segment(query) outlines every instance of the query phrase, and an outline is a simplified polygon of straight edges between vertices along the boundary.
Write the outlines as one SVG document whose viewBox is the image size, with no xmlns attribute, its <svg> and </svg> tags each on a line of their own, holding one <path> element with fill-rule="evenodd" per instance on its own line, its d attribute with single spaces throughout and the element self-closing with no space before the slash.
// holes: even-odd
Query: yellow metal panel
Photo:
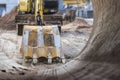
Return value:
<svg viewBox="0 0 120 80">
<path fill-rule="evenodd" d="M 31 12 L 30 11 L 32 7 L 31 8 L 32 4 L 31 0 L 28 0 L 27 5 L 27 12 Z"/>
<path fill-rule="evenodd" d="M 90 0 L 63 0 L 65 4 L 77 4 L 82 5 L 84 3 L 88 2 Z"/>
<path fill-rule="evenodd" d="M 33 48 L 29 46 L 28 47 L 26 54 L 25 52 L 24 55 L 26 57 L 32 58 L 33 56 Z"/>
<path fill-rule="evenodd" d="M 39 27 L 41 26 L 36 26 L 24 25 L 24 30 L 32 30 L 36 31 L 38 28 Z"/>
<path fill-rule="evenodd" d="M 43 57 L 47 58 L 48 57 L 48 53 L 46 48 L 45 47 L 42 47 L 38 48 L 38 54 L 37 52 L 38 58 Z"/>
<path fill-rule="evenodd" d="M 24 12 L 28 11 L 27 10 L 27 0 L 20 0 L 19 3 L 19 11 Z"/>
<path fill-rule="evenodd" d="M 60 59 L 60 48 L 53 47 L 51 50 L 52 54 L 52 58 L 54 58 L 59 57 Z"/>
<path fill-rule="evenodd" d="M 42 22 L 43 20 L 43 0 L 36 0 L 35 5 L 35 20 L 36 18 L 38 10 L 39 11 L 41 16 Z"/>
</svg>

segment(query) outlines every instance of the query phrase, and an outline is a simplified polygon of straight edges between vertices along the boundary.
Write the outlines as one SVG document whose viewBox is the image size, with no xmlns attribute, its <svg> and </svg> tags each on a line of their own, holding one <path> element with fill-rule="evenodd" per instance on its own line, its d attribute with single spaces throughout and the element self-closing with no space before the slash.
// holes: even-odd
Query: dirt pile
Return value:
<svg viewBox="0 0 120 80">
<path fill-rule="evenodd" d="M 76 20 L 66 25 L 62 26 L 62 30 L 63 32 L 66 31 L 75 31 L 81 28 L 89 28 L 93 26 L 89 24 L 84 20 L 80 18 L 77 18 Z"/>
<path fill-rule="evenodd" d="M 7 14 L 3 17 L 0 18 L 0 29 L 7 30 L 15 30 L 16 29 L 15 24 L 15 16 L 17 13 L 17 7 L 15 7 L 11 12 Z"/>
<path fill-rule="evenodd" d="M 92 26 L 93 25 L 88 24 L 85 20 L 81 19 L 77 19 L 72 23 L 76 24 L 80 24 L 79 25 L 77 28 L 77 29 L 82 28 L 88 28 Z"/>
</svg>

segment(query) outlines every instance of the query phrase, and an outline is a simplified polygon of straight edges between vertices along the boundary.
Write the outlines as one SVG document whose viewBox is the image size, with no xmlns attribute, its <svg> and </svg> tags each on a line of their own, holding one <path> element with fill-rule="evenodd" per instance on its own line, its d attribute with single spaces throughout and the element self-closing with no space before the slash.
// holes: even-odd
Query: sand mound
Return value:
<svg viewBox="0 0 120 80">
<path fill-rule="evenodd" d="M 0 28 L 4 30 L 15 30 L 16 29 L 15 24 L 15 16 L 17 13 L 17 7 L 15 7 L 11 12 L 5 15 L 5 16 L 0 18 Z"/>
<path fill-rule="evenodd" d="M 16 28 L 15 21 L 15 17 L 17 14 L 17 7 L 15 7 L 11 12 L 7 14 L 3 17 L 0 18 L 0 29 L 7 30 L 15 30 Z M 85 20 L 78 18 L 76 20 L 64 26 L 63 25 L 63 30 L 65 30 L 72 31 L 70 30 L 74 31 L 81 28 L 88 28 L 92 26 L 85 21 Z"/>
<path fill-rule="evenodd" d="M 77 29 L 84 28 L 89 28 L 93 26 L 89 24 L 84 20 L 80 18 L 77 18 L 76 20 L 66 25 L 62 26 L 62 30 L 63 32 L 66 31 L 76 31 Z"/>
<path fill-rule="evenodd" d="M 75 24 L 79 24 L 79 26 L 77 26 L 77 29 L 82 28 L 88 28 L 92 26 L 85 21 L 85 20 L 77 18 L 73 23 Z"/>
</svg>

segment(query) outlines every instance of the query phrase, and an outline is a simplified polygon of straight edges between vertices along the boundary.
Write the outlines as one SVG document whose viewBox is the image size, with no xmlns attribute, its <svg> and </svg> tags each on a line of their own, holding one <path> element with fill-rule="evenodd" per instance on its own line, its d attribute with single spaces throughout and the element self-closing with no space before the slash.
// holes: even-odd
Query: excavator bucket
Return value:
<svg viewBox="0 0 120 80">
<path fill-rule="evenodd" d="M 65 62 L 63 61 L 64 57 L 63 58 L 64 54 L 61 53 L 61 40 L 59 31 L 58 26 L 31 26 L 25 25 L 24 27 L 23 34 L 23 38 L 21 48 L 21 52 L 23 56 L 24 62 L 25 63 L 27 62 L 32 63 L 33 59 L 35 58 L 32 56 L 36 54 L 37 56 L 37 62 L 42 62 L 46 63 L 44 62 L 51 63 L 56 63 Z"/>
</svg>

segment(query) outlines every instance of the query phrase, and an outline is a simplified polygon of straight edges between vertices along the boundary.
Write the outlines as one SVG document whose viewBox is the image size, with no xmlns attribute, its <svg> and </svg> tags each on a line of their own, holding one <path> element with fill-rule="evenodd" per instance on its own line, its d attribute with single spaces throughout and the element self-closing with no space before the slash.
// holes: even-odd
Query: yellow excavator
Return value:
<svg viewBox="0 0 120 80">
<path fill-rule="evenodd" d="M 23 59 L 23 63 L 32 63 L 35 58 L 37 61 L 38 62 L 46 62 L 50 63 L 55 62 L 65 62 L 64 58 L 64 54 L 61 53 L 60 32 L 60 27 L 59 27 L 62 23 L 62 16 L 59 12 L 58 14 L 58 9 L 63 2 L 60 2 L 60 0 L 19 0 L 18 13 L 18 15 L 16 17 L 16 23 L 18 34 L 18 35 L 22 35 L 22 42 L 21 46 L 20 51 L 21 54 Z M 41 20 L 43 25 L 37 25 L 36 19 L 37 15 L 40 15 L 41 16 Z M 36 57 L 33 56 L 36 55 Z M 39 11 L 39 14 L 38 13 Z"/>
<path fill-rule="evenodd" d="M 23 25 L 27 24 L 36 25 L 36 20 L 37 12 L 40 12 L 41 20 L 42 20 L 42 24 L 47 25 L 49 24 L 50 25 L 52 24 L 61 26 L 62 24 L 63 26 L 63 21 L 65 17 L 65 15 L 70 14 L 70 17 L 73 19 L 75 19 L 75 11 L 74 9 L 74 14 L 65 12 L 64 8 L 64 4 L 63 0 L 19 0 L 18 13 L 18 15 L 16 17 L 16 23 L 18 34 L 18 35 L 22 35 L 23 31 Z"/>
</svg>

